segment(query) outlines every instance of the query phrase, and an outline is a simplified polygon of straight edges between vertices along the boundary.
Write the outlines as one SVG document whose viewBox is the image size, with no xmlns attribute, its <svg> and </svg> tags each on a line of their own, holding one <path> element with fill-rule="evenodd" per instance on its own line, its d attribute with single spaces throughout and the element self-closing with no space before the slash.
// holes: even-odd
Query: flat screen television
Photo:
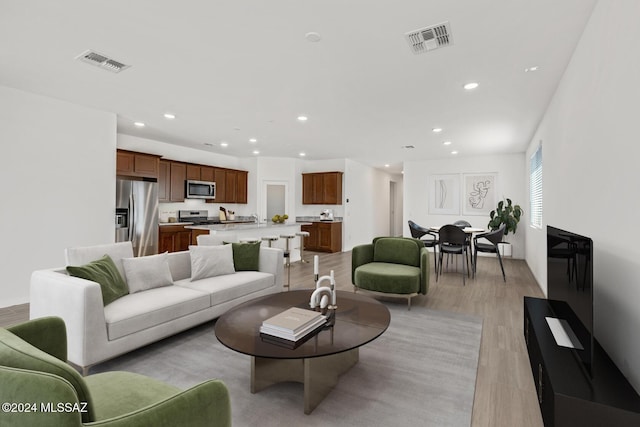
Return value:
<svg viewBox="0 0 640 427">
<path fill-rule="evenodd" d="M 588 374 L 592 376 L 592 368 L 594 341 L 593 332 L 593 243 L 591 238 L 550 226 L 547 226 L 547 276 L 548 300 L 557 319 L 570 329 L 566 331 L 574 342 L 577 338 L 577 344 L 572 347 L 575 355 L 579 358 Z"/>
</svg>

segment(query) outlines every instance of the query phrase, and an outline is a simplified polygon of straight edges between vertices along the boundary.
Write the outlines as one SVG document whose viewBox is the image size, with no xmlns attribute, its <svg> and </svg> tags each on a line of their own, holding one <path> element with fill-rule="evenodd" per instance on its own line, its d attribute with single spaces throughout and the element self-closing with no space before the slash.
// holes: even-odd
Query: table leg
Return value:
<svg viewBox="0 0 640 427">
<path fill-rule="evenodd" d="M 255 357 L 251 357 L 251 393 L 256 393 L 274 384 L 282 382 L 298 382 L 304 384 L 304 414 L 310 414 L 322 401 L 337 384 L 339 376 L 346 372 L 359 361 L 359 349 L 355 348 L 349 351 L 327 356 L 303 359 L 274 359 Z"/>
<path fill-rule="evenodd" d="M 358 362 L 359 358 L 359 350 L 357 348 L 350 351 L 340 353 L 333 355 L 322 357 L 305 359 L 304 374 L 304 411 L 307 415 L 311 413 L 338 383 L 338 377 L 346 372 Z"/>
</svg>

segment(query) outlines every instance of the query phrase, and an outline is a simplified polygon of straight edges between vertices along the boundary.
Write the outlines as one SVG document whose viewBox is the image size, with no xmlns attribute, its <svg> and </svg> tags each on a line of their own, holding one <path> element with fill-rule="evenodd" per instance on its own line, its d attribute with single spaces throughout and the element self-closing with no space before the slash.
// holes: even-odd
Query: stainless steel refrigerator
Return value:
<svg viewBox="0 0 640 427">
<path fill-rule="evenodd" d="M 131 241 L 133 246 L 134 256 L 144 256 L 158 253 L 158 186 L 157 182 L 130 180 L 118 178 L 116 184 L 116 199 L 115 238 L 116 242 Z"/>
</svg>

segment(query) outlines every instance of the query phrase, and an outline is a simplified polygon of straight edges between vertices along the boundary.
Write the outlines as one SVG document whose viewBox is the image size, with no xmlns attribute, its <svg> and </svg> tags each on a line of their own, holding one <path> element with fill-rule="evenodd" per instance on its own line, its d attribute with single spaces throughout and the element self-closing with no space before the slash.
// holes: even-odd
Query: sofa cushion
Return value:
<svg viewBox="0 0 640 427">
<path fill-rule="evenodd" d="M 89 390 L 78 372 L 69 365 L 53 356 L 46 353 L 23 340 L 5 329 L 0 328 L 0 362 L 4 366 L 21 369 L 48 373 L 62 378 L 69 382 L 74 388 L 77 394 L 78 402 L 87 402 L 87 412 L 82 414 L 82 418 L 83 422 L 87 422 L 94 421 L 93 401 L 90 394 Z"/>
<path fill-rule="evenodd" d="M 232 243 L 234 267 L 235 271 L 259 271 L 259 257 L 261 244 L 261 240 L 256 242 L 238 243 Z"/>
<path fill-rule="evenodd" d="M 174 282 L 178 286 L 188 288 L 203 292 L 210 294 L 210 304 L 213 306 L 262 290 L 274 285 L 274 275 L 267 273 L 255 271 L 245 271 L 233 274 L 220 276 L 215 277 L 192 282 L 187 279 Z"/>
<path fill-rule="evenodd" d="M 420 267 L 420 245 L 424 245 L 413 239 L 385 237 L 374 239 L 374 261 L 399 264 L 403 264 Z"/>
<path fill-rule="evenodd" d="M 162 254 L 131 258 L 123 258 L 122 261 L 130 294 L 154 288 L 173 285 L 173 281 L 168 261 L 168 252 Z"/>
<path fill-rule="evenodd" d="M 127 295 L 106 306 L 104 312 L 107 325 L 108 340 L 113 340 L 190 314 L 210 307 L 210 295 L 194 290 L 176 286 L 167 286 Z"/>
<path fill-rule="evenodd" d="M 65 248 L 66 265 L 83 265 L 100 258 L 106 254 L 110 256 L 123 278 L 125 273 L 121 262 L 122 258 L 130 258 L 134 256 L 132 243 L 129 241 L 123 242 L 84 247 Z"/>
<path fill-rule="evenodd" d="M 421 273 L 420 268 L 401 264 L 374 262 L 358 266 L 355 271 L 355 282 L 359 288 L 380 292 L 404 294 L 416 293 L 420 291 L 420 281 Z"/>
<path fill-rule="evenodd" d="M 191 281 L 196 281 L 201 279 L 235 273 L 233 262 L 233 252 L 232 247 L 228 245 L 216 246 L 192 246 L 189 247 L 191 259 Z"/>
<path fill-rule="evenodd" d="M 126 283 L 116 267 L 113 261 L 109 255 L 105 255 L 101 258 L 93 261 L 81 266 L 72 266 L 70 265 L 66 267 L 67 271 L 70 275 L 92 281 L 98 283 L 101 289 L 103 304 L 106 306 L 129 292 Z"/>
</svg>

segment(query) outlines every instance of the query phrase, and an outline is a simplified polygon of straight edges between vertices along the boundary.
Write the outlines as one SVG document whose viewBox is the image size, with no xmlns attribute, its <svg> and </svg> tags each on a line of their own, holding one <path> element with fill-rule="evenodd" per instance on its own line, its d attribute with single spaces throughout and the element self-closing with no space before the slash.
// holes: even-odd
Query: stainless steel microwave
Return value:
<svg viewBox="0 0 640 427">
<path fill-rule="evenodd" d="M 186 180 L 186 198 L 193 199 L 215 199 L 216 190 L 216 186 L 215 182 L 202 181 L 192 180 Z"/>
</svg>

